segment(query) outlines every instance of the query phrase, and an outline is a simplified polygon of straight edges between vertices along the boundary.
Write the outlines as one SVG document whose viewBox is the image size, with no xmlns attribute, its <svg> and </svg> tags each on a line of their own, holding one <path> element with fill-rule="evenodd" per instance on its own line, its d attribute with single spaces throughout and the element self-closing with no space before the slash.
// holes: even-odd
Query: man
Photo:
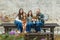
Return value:
<svg viewBox="0 0 60 40">
<path fill-rule="evenodd" d="M 37 20 L 36 25 L 35 29 L 36 27 L 36 32 L 42 31 L 41 30 L 41 28 L 44 24 L 44 15 L 41 13 L 39 7 L 36 11 L 36 15 L 38 22 Z"/>
</svg>

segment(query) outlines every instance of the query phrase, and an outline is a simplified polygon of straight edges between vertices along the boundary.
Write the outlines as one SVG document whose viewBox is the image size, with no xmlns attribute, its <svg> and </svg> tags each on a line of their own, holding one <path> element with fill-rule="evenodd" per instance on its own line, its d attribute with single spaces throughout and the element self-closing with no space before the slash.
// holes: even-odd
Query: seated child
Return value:
<svg viewBox="0 0 60 40">
<path fill-rule="evenodd" d="M 32 17 L 32 21 L 34 25 L 35 24 L 37 20 L 37 17 L 33 16 L 35 17 Z"/>
<path fill-rule="evenodd" d="M 24 34 L 26 31 L 26 13 L 23 13 L 22 23 L 23 29 Z"/>
</svg>

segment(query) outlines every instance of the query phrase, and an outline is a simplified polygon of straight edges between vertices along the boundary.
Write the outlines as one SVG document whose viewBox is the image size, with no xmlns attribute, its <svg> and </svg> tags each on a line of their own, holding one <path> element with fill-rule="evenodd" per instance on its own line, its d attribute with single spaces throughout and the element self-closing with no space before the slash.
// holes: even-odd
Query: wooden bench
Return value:
<svg viewBox="0 0 60 40">
<path fill-rule="evenodd" d="M 40 39 L 50 40 L 50 36 L 48 35 L 51 33 L 28 33 L 26 34 L 25 35 L 25 40 L 42 40 Z"/>
<path fill-rule="evenodd" d="M 50 28 L 50 32 L 52 32 L 53 34 L 51 34 L 51 40 L 54 40 L 54 33 L 54 28 L 60 26 L 56 23 L 48 23 L 44 24 L 45 25 L 41 28 Z M 2 23 L 2 26 L 4 26 L 5 30 L 6 33 L 9 29 L 16 28 L 17 28 L 16 24 L 15 26 L 14 23 Z"/>
</svg>

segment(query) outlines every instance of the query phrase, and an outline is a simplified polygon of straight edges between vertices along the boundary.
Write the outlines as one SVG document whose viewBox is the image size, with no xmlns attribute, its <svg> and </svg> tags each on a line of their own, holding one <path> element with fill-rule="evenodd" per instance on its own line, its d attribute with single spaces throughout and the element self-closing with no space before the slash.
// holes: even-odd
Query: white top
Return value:
<svg viewBox="0 0 60 40">
<path fill-rule="evenodd" d="M 17 20 L 17 21 L 21 22 L 23 21 L 19 20 L 18 15 L 15 20 Z"/>
</svg>

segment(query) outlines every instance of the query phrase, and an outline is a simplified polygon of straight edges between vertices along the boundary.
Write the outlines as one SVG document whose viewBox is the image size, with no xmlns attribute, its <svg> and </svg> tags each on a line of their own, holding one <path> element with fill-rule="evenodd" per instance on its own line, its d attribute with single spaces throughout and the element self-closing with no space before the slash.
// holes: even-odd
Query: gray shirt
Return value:
<svg viewBox="0 0 60 40">
<path fill-rule="evenodd" d="M 27 21 L 32 21 L 32 17 L 30 15 L 28 18 L 27 16 Z"/>
</svg>

